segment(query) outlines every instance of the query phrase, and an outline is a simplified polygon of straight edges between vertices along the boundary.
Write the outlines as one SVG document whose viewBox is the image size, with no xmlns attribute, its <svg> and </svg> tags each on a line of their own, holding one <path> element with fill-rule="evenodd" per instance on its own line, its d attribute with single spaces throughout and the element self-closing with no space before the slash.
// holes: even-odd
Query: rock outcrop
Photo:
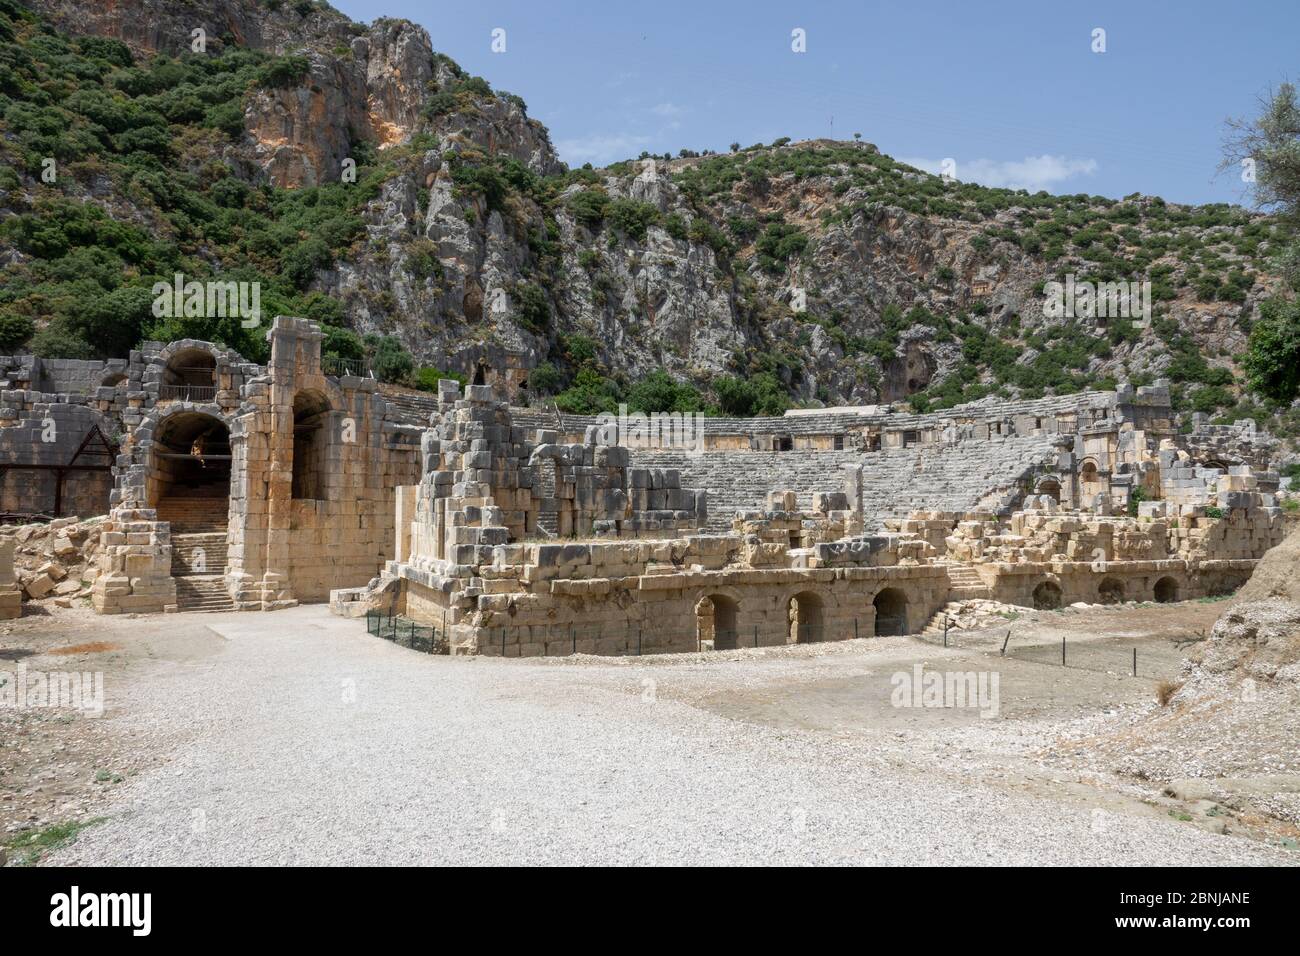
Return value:
<svg viewBox="0 0 1300 956">
<path fill-rule="evenodd" d="M 1050 351 L 1068 323 L 1043 315 L 1043 283 L 1054 276 L 1110 273 L 1124 265 L 1160 278 L 1166 318 L 1193 338 L 1217 373 L 1244 349 L 1248 320 L 1265 288 L 1250 270 L 1259 235 L 1243 236 L 1244 213 L 1225 218 L 1145 198 L 1061 197 L 1057 207 L 1042 197 L 1001 191 L 992 203 L 973 186 L 948 184 L 890 160 L 868 143 L 784 142 L 723 157 L 691 154 L 566 173 L 543 125 L 529 117 L 519 96 L 496 92 L 437 52 L 423 27 L 390 18 L 359 25 L 321 3 L 243 0 L 31 0 L 31 6 L 65 32 L 119 38 L 139 56 L 187 54 L 200 30 L 210 52 L 232 43 L 306 64 L 281 84 L 260 84 L 243 97 L 245 133 L 221 155 L 243 178 L 290 188 L 339 182 L 357 157 L 380 156 L 386 163 L 376 194 L 359 212 L 366 234 L 319 270 L 311 289 L 339 299 L 354 331 L 395 334 L 420 363 L 470 374 L 488 354 L 514 353 L 526 369 L 550 360 L 568 381 L 578 367 L 568 348 L 576 338 L 595 345 L 591 368 L 632 381 L 660 368 L 707 390 L 715 376 L 770 372 L 796 402 L 835 404 L 898 401 L 952 381 L 981 391 L 956 393 L 965 401 L 993 392 L 1031 394 L 1060 385 L 1063 356 Z M 1068 372 L 1075 390 L 1103 379 L 1164 375 L 1172 358 L 1166 333 L 1099 328 L 1074 347 Z M 1201 247 L 1201 235 L 1204 231 L 1217 268 L 1240 276 L 1229 298 L 1207 290 L 1205 271 L 1178 250 Z M 575 213 L 573 202 L 591 191 L 649 218 L 644 224 Z M 151 214 L 115 198 L 113 214 L 148 221 Z M 1009 345 L 1000 354 L 970 346 L 973 335 Z"/>
</svg>

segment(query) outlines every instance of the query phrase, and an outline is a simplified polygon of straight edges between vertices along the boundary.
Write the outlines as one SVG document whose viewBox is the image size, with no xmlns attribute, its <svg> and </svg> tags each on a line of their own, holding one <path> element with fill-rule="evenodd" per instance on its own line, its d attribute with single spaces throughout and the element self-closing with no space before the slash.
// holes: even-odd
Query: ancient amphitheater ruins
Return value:
<svg viewBox="0 0 1300 956">
<path fill-rule="evenodd" d="M 436 396 L 381 387 L 372 378 L 321 365 L 321 331 L 306 320 L 281 317 L 269 332 L 271 359 L 263 368 L 208 342 L 145 346 L 123 362 L 77 362 L 0 356 L 0 509 L 9 521 L 99 516 L 90 594 L 99 613 L 273 609 L 325 600 L 346 616 L 375 609 L 433 627 L 439 650 L 471 654 L 647 653 L 827 640 L 921 631 L 950 600 L 979 597 L 1043 609 L 1074 602 L 1171 601 L 1230 591 L 1248 579 L 1257 560 L 1285 535 L 1272 440 L 1245 423 L 1175 431 L 1167 388 L 1157 385 L 1018 402 L 984 402 L 919 416 L 888 407 L 805 410 L 777 418 L 683 420 L 666 441 L 662 421 L 581 418 L 529 406 L 518 369 L 481 368 L 473 386 L 442 381 Z M 11 536 L 0 550 L 0 616 L 19 613 L 19 594 L 45 593 L 34 578 L 13 580 Z"/>
</svg>

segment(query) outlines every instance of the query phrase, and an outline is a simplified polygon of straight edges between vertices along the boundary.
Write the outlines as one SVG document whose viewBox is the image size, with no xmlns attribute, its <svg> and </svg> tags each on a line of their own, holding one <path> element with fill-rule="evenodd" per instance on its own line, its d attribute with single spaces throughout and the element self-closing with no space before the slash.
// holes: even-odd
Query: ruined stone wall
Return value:
<svg viewBox="0 0 1300 956">
<path fill-rule="evenodd" d="M 277 317 L 270 334 L 272 354 L 267 376 L 250 382 L 231 431 L 232 467 L 227 583 L 238 608 L 273 609 L 301 601 L 326 600 L 330 589 L 353 586 L 376 575 L 392 552 L 395 535 L 394 503 L 396 487 L 414 482 L 419 475 L 419 430 L 386 421 L 386 406 L 373 380 L 347 376 L 335 379 L 323 375 L 320 364 L 321 331 L 307 320 Z M 310 406 L 313 438 L 321 456 L 297 467 L 313 469 L 299 476 L 313 495 L 294 498 L 295 402 L 301 420 L 304 407 Z"/>
<path fill-rule="evenodd" d="M 869 636 L 876 631 L 873 598 L 888 587 L 905 594 L 907 629 L 918 631 L 944 602 L 949 582 L 942 567 L 883 563 L 897 557 L 879 543 L 858 547 L 826 545 L 779 567 L 752 566 L 749 562 L 757 553 L 740 535 L 694 535 L 668 540 L 511 544 L 495 548 L 493 563 L 480 567 L 480 583 L 459 597 L 433 578 L 406 567 L 396 569 L 406 585 L 405 612 L 414 619 L 437 625 L 447 619 L 454 652 L 535 656 L 577 653 L 624 654 L 710 650 L 708 632 L 728 646 L 765 646 Z M 700 631 L 701 601 L 719 599 L 733 608 L 734 618 L 725 630 Z"/>
<path fill-rule="evenodd" d="M 35 514 L 90 516 L 107 512 L 112 481 L 111 472 L 68 469 L 61 476 L 53 469 L 71 465 L 83 441 L 97 428 L 109 441 L 118 428 L 96 402 L 60 402 L 58 396 L 41 393 L 12 391 L 0 393 L 0 512 Z M 107 467 L 113 464 L 111 448 L 96 439 L 76 464 Z"/>
</svg>

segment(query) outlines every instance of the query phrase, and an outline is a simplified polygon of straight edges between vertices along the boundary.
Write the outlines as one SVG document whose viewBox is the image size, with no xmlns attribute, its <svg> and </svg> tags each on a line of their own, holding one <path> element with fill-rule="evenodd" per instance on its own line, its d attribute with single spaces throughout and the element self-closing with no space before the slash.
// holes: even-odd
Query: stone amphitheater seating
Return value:
<svg viewBox="0 0 1300 956">
<path fill-rule="evenodd" d="M 846 451 L 717 451 L 694 454 L 681 451 L 633 450 L 633 465 L 679 469 L 683 486 L 708 490 L 708 530 L 727 530 L 736 511 L 762 510 L 769 491 L 790 489 L 798 493 L 800 508 L 810 508 L 813 493 L 843 491 L 843 465 L 863 464 L 863 503 L 866 529 L 877 529 L 885 518 L 903 516 L 914 510 L 961 512 L 983 508 L 998 510 L 1013 504 L 1020 494 L 1019 480 L 1055 460 L 1054 436 L 1029 436 L 928 446 L 869 453 Z"/>
</svg>

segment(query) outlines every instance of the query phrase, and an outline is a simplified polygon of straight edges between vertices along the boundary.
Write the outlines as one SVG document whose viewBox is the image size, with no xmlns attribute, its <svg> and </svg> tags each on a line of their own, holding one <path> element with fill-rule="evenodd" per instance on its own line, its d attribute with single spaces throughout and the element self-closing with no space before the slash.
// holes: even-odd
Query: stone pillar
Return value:
<svg viewBox="0 0 1300 956">
<path fill-rule="evenodd" d="M 263 609 L 270 610 L 296 605 L 289 574 L 291 538 L 290 531 L 293 510 L 292 487 L 294 443 L 294 399 L 304 379 L 320 379 L 320 354 L 323 335 L 319 328 L 305 319 L 277 316 L 268 335 L 271 346 L 269 403 L 263 413 L 267 443 L 265 558 L 261 584 Z"/>
<path fill-rule="evenodd" d="M 20 617 L 22 612 L 22 595 L 15 578 L 13 559 L 15 548 L 15 542 L 13 538 L 0 539 L 0 620 L 16 618 Z"/>
<path fill-rule="evenodd" d="M 411 557 L 411 527 L 415 517 L 418 486 L 398 486 L 396 490 L 395 543 L 393 561 L 406 562 Z"/>
</svg>

